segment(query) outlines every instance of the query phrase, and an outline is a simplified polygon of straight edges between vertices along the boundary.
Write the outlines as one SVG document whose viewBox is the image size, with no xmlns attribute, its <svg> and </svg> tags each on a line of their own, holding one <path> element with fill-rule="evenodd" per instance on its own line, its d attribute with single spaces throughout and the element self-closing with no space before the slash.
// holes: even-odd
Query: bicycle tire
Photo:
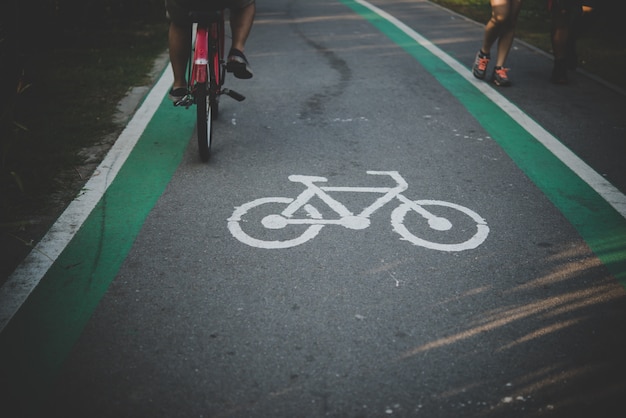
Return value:
<svg viewBox="0 0 626 418">
<path fill-rule="evenodd" d="M 218 119 L 219 111 L 219 100 L 221 88 L 224 81 L 222 71 L 221 57 L 222 53 L 219 44 L 223 42 L 223 31 L 220 32 L 220 24 L 215 24 L 217 25 L 212 32 L 214 36 L 218 36 L 215 42 L 215 46 L 211 48 L 211 55 L 210 59 L 211 65 L 209 66 L 211 86 L 209 93 L 209 98 L 212 111 L 211 115 L 213 120 Z"/>
<path fill-rule="evenodd" d="M 217 120 L 219 115 L 219 97 L 220 96 L 216 95 L 209 94 L 209 98 L 211 102 L 211 116 L 213 121 Z"/>
<path fill-rule="evenodd" d="M 205 162 L 209 160 L 211 152 L 213 125 L 213 103 L 209 96 L 209 92 L 207 90 L 207 83 L 201 83 L 196 86 L 195 93 L 195 98 L 197 114 L 197 136 L 200 158 Z"/>
</svg>

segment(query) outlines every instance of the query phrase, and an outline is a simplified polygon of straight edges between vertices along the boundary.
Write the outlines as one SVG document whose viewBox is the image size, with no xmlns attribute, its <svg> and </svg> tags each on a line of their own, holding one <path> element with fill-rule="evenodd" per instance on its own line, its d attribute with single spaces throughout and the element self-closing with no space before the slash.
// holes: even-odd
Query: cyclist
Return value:
<svg viewBox="0 0 626 418">
<path fill-rule="evenodd" d="M 232 45 L 228 56 L 226 68 L 228 72 L 232 72 L 235 77 L 242 79 L 250 79 L 253 75 L 251 68 L 244 54 L 245 44 L 253 24 L 256 10 L 255 5 L 255 0 L 165 0 L 167 15 L 170 21 L 169 32 L 169 54 L 174 76 L 174 81 L 168 97 L 175 103 L 183 99 L 187 93 L 186 69 L 191 50 L 191 35 L 192 23 L 189 17 L 189 11 L 217 10 L 227 7 L 230 11 L 230 23 L 232 34 Z"/>
<path fill-rule="evenodd" d="M 492 16 L 485 26 L 483 44 L 476 56 L 472 71 L 475 77 L 484 80 L 488 65 L 491 58 L 490 51 L 493 44 L 498 40 L 496 65 L 493 71 L 492 81 L 498 86 L 509 86 L 511 83 L 508 77 L 508 68 L 503 67 L 513 42 L 516 22 L 521 8 L 522 0 L 490 0 L 492 12 Z"/>
</svg>

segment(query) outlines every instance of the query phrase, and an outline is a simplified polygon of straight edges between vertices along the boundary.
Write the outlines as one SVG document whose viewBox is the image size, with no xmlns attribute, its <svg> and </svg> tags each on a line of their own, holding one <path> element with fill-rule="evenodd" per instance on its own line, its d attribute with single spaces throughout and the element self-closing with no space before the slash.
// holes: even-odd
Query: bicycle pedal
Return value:
<svg viewBox="0 0 626 418">
<path fill-rule="evenodd" d="M 192 95 L 187 95 L 180 100 L 176 102 L 174 102 L 174 106 L 179 107 L 183 107 L 183 106 L 188 109 L 190 106 L 194 104 L 194 100 Z"/>
<path fill-rule="evenodd" d="M 240 102 L 244 100 L 245 100 L 245 96 L 241 95 L 241 94 L 229 89 L 224 89 L 223 88 L 222 93 L 227 95 L 232 98 Z"/>
</svg>

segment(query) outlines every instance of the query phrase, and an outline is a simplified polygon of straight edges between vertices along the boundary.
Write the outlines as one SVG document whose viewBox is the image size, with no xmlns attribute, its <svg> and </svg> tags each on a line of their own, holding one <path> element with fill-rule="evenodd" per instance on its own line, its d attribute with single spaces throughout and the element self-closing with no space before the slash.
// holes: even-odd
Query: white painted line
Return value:
<svg viewBox="0 0 626 418">
<path fill-rule="evenodd" d="M 84 187 L 83 192 L 75 198 L 42 239 L 33 249 L 23 262 L 16 269 L 0 289 L 0 333 L 37 285 L 80 228 L 113 181 L 163 100 L 165 94 L 173 82 L 172 68 L 168 66 L 128 124 Z"/>
<path fill-rule="evenodd" d="M 533 120 L 520 109 L 487 84 L 476 79 L 467 68 L 409 27 L 388 13 L 363 0 L 354 0 L 391 23 L 444 62 L 477 88 L 518 123 L 522 127 L 592 188 L 619 213 L 622 217 L 626 218 L 626 196 L 572 152 L 555 137 Z"/>
</svg>

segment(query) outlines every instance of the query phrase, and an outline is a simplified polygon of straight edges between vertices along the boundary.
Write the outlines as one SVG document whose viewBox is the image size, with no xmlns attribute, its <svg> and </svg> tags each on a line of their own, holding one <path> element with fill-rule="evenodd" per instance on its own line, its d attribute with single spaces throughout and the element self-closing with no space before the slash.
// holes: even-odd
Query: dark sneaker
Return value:
<svg viewBox="0 0 626 418">
<path fill-rule="evenodd" d="M 560 85 L 568 84 L 567 63 L 565 59 L 559 59 L 554 61 L 553 69 L 550 81 L 555 84 L 562 84 Z"/>
<path fill-rule="evenodd" d="M 503 87 L 510 86 L 511 84 L 507 74 L 509 69 L 504 67 L 495 67 L 494 70 L 492 78 L 493 83 L 497 85 L 498 86 Z"/>
<path fill-rule="evenodd" d="M 172 88 L 169 92 L 168 97 L 176 106 L 176 104 L 181 102 L 187 95 L 188 91 L 186 87 L 182 87 L 178 88 Z"/>
<path fill-rule="evenodd" d="M 234 48 L 230 50 L 226 67 L 227 71 L 233 74 L 236 78 L 243 79 L 248 79 L 253 77 L 253 73 L 247 60 L 244 54 L 239 50 Z"/>
<path fill-rule="evenodd" d="M 486 55 L 479 51 L 476 56 L 474 64 L 472 70 L 474 76 L 479 79 L 484 79 L 486 74 L 487 67 L 490 60 L 490 56 Z"/>
</svg>

